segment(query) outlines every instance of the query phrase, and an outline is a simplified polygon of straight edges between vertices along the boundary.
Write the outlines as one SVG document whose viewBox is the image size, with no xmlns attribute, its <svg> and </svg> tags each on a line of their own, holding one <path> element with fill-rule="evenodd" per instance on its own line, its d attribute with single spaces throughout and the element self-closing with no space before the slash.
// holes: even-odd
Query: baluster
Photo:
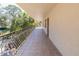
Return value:
<svg viewBox="0 0 79 59">
<path fill-rule="evenodd" d="M 2 55 L 2 36 L 0 40 L 1 42 L 0 46 L 1 45 L 0 49 L 1 48 L 0 54 Z"/>
</svg>

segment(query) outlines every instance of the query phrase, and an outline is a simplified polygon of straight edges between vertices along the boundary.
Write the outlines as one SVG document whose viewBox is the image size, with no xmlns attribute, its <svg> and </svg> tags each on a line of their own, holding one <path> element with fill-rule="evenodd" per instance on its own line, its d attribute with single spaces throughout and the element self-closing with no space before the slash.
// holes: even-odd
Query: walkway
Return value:
<svg viewBox="0 0 79 59">
<path fill-rule="evenodd" d="M 26 40 L 22 46 L 22 48 L 21 46 L 17 54 L 17 55 L 22 56 L 60 56 L 61 55 L 55 47 L 50 40 L 49 38 L 48 40 L 48 38 L 45 34 L 43 30 L 40 28 L 36 28 L 30 35 Z"/>
</svg>

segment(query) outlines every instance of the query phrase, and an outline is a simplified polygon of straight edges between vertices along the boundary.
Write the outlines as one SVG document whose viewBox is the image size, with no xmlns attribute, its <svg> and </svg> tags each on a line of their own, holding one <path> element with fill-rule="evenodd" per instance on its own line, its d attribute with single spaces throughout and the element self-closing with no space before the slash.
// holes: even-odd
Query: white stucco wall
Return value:
<svg viewBox="0 0 79 59">
<path fill-rule="evenodd" d="M 49 25 L 49 36 L 51 41 L 52 41 L 62 54 L 63 55 L 68 55 L 66 56 L 73 55 L 79 55 L 79 4 L 57 4 L 56 7 L 53 8 L 51 12 L 50 10 L 50 14 L 49 12 L 48 16 L 46 16 L 46 18 L 49 17 L 49 21 L 50 19 L 49 23 L 50 27 Z"/>
</svg>

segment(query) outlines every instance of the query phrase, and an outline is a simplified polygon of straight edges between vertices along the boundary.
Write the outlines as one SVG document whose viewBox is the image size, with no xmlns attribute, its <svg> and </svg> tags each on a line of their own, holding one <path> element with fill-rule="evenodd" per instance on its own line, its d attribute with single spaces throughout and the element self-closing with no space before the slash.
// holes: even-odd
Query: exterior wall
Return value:
<svg viewBox="0 0 79 59">
<path fill-rule="evenodd" d="M 50 39 L 55 45 L 59 50 L 60 51 L 62 55 L 68 55 L 66 56 L 73 55 L 79 55 L 79 4 L 58 4 L 54 7 L 55 8 L 51 10 L 53 11 L 49 11 L 51 12 L 45 17 L 47 18 L 48 16 L 50 21 L 49 22 L 49 35 Z M 46 30 L 44 27 L 45 31 L 46 33 Z"/>
</svg>

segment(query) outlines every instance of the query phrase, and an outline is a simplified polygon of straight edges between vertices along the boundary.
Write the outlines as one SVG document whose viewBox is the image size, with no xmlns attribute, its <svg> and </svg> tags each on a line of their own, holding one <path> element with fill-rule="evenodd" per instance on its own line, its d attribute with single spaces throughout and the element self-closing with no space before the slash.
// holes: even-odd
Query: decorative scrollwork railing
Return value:
<svg viewBox="0 0 79 59">
<path fill-rule="evenodd" d="M 3 56 L 14 56 L 16 54 L 17 50 L 17 49 L 22 43 L 26 38 L 32 31 L 34 28 L 35 27 L 31 27 L 27 28 L 17 31 L 10 33 L 0 36 L 0 55 Z"/>
</svg>

